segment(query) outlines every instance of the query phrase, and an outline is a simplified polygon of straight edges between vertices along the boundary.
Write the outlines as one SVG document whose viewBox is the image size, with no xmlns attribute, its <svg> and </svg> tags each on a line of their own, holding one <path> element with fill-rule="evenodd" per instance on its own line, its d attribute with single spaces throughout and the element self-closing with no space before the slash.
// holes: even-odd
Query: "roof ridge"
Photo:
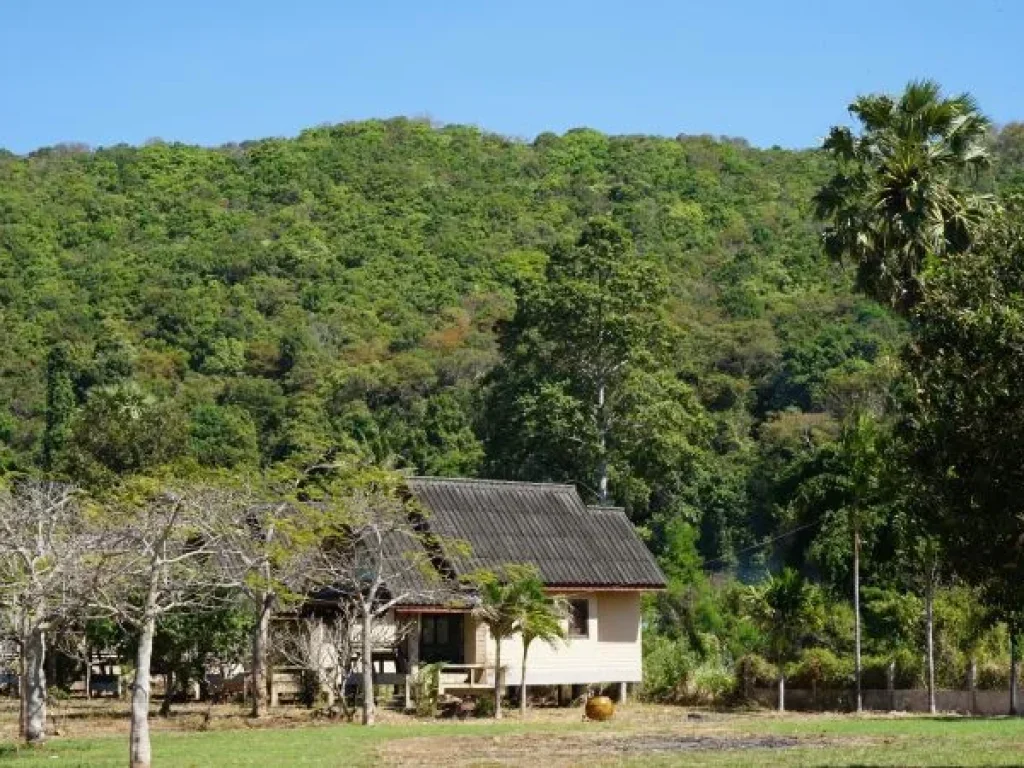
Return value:
<svg viewBox="0 0 1024 768">
<path fill-rule="evenodd" d="M 571 483 L 546 482 L 513 480 L 441 476 L 431 476 L 413 475 L 407 477 L 407 480 L 422 481 L 452 482 L 456 483 L 477 484 L 512 485 L 542 487 L 564 488 L 575 489 L 575 484 Z"/>
</svg>

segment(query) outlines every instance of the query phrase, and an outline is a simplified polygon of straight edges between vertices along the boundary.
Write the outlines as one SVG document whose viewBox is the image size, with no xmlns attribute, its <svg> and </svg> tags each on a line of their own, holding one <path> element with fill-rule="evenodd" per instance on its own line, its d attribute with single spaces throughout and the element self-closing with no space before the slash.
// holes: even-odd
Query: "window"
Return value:
<svg viewBox="0 0 1024 768">
<path fill-rule="evenodd" d="M 568 633 L 570 637 L 587 637 L 589 634 L 589 599 L 571 599 L 569 602 L 569 620 Z"/>
</svg>

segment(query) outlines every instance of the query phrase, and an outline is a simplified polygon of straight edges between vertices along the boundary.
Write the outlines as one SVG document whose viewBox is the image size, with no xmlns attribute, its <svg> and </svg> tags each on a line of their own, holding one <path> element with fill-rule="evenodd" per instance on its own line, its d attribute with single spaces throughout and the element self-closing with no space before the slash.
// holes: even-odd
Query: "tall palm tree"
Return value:
<svg viewBox="0 0 1024 768">
<path fill-rule="evenodd" d="M 544 593 L 542 581 L 534 574 L 523 585 L 523 598 L 519 610 L 519 627 L 523 648 L 520 691 L 520 715 L 525 718 L 527 706 L 527 686 L 526 679 L 528 651 L 534 640 L 540 640 L 554 647 L 557 642 L 565 639 L 567 632 L 564 621 L 568 614 L 568 602 L 561 596 L 549 597 Z"/>
<path fill-rule="evenodd" d="M 857 266 L 858 288 L 880 301 L 906 313 L 921 299 L 924 275 L 932 259 L 968 250 L 987 212 L 994 206 L 990 196 L 973 193 L 968 183 L 990 164 L 986 141 L 990 124 L 968 93 L 945 98 L 938 83 L 928 80 L 910 82 L 898 100 L 884 93 L 858 97 L 848 108 L 862 126 L 858 135 L 846 126 L 833 126 L 822 147 L 837 163 L 836 172 L 814 198 L 818 218 L 828 223 L 823 235 L 825 251 L 835 259 L 851 259 Z"/>
</svg>

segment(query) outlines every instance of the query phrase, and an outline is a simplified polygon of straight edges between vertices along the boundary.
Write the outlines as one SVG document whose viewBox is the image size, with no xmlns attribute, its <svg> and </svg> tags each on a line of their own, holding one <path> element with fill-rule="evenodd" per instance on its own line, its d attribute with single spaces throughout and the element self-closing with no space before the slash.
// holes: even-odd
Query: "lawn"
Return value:
<svg viewBox="0 0 1024 768">
<path fill-rule="evenodd" d="M 933 718 L 917 716 L 777 715 L 766 713 L 697 713 L 678 708 L 630 705 L 610 723 L 583 723 L 578 709 L 533 711 L 525 724 L 512 716 L 504 722 L 425 722 L 391 714 L 375 728 L 331 723 L 311 723 L 298 713 L 276 719 L 272 726 L 248 727 L 237 713 L 216 717 L 207 731 L 188 730 L 201 720 L 186 714 L 174 720 L 155 722 L 154 761 L 157 766 L 365 766 L 384 765 L 435 766 L 539 765 L 543 768 L 582 765 L 668 766 L 675 765 L 740 766 L 895 766 L 1024 765 L 1024 719 Z M 79 718 L 66 720 L 67 737 L 54 738 L 42 749 L 16 749 L 10 739 L 0 748 L 0 762 L 26 768 L 33 766 L 122 766 L 127 752 L 123 720 Z M 97 730 L 103 735 L 85 736 Z"/>
</svg>

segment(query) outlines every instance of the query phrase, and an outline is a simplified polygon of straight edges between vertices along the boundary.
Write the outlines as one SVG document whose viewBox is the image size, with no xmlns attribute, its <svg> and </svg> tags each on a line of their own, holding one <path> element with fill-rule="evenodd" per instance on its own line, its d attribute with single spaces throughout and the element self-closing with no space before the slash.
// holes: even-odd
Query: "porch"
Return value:
<svg viewBox="0 0 1024 768">
<path fill-rule="evenodd" d="M 415 611 L 407 609 L 396 615 L 396 620 L 406 626 L 396 647 L 395 674 L 382 671 L 375 676 L 379 684 L 401 686 L 404 690 L 406 708 L 412 707 L 412 688 L 415 680 L 425 665 L 438 665 L 438 696 L 464 696 L 482 693 L 493 690 L 495 683 L 496 665 L 487 662 L 486 633 L 468 611 L 453 609 Z M 508 667 L 502 665 L 503 677 Z"/>
</svg>

